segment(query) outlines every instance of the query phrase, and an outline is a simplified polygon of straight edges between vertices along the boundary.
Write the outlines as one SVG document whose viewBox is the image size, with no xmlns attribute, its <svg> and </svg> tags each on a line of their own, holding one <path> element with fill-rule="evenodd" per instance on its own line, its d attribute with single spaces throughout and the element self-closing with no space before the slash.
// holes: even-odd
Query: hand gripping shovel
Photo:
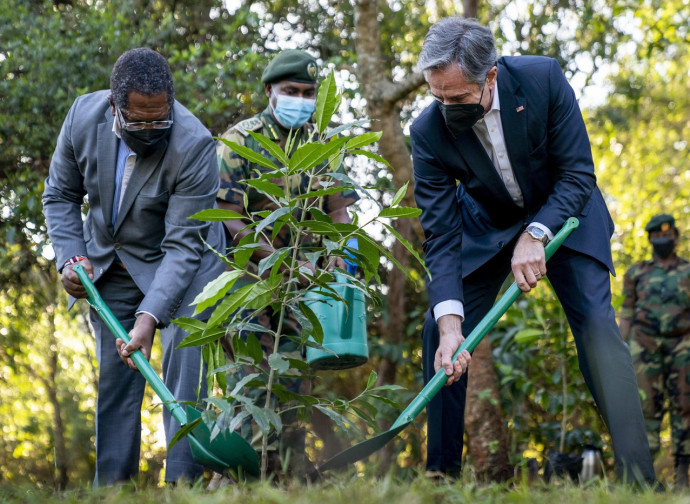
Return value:
<svg viewBox="0 0 690 504">
<path fill-rule="evenodd" d="M 237 433 L 226 430 L 221 432 L 212 439 L 210 431 L 204 422 L 200 421 L 187 435 L 194 460 L 200 464 L 217 472 L 222 472 L 226 469 L 241 469 L 254 476 L 259 476 L 259 461 L 257 452 Z M 184 428 L 201 417 L 200 411 L 187 405 L 185 410 L 175 399 L 172 394 L 141 352 L 137 350 L 130 356 L 137 367 L 178 423 Z M 82 266 L 77 264 L 74 269 L 87 292 L 87 300 L 110 329 L 116 338 L 121 338 L 125 343 L 129 343 L 130 339 L 127 333 L 104 302 L 95 286 Z"/>
<path fill-rule="evenodd" d="M 443 387 L 447 379 L 444 370 L 440 369 L 415 398 L 411 402 L 399 416 L 390 429 L 369 439 L 355 445 L 337 454 L 319 466 L 317 470 L 319 472 L 341 468 L 365 458 L 384 446 L 413 421 L 429 402 Z M 453 362 L 463 350 L 472 351 L 519 296 L 521 292 L 515 281 L 478 324 L 453 355 Z M 561 229 L 547 245 L 545 249 L 546 261 L 550 258 L 572 231 L 578 227 L 579 221 L 575 218 L 569 218 Z"/>
</svg>

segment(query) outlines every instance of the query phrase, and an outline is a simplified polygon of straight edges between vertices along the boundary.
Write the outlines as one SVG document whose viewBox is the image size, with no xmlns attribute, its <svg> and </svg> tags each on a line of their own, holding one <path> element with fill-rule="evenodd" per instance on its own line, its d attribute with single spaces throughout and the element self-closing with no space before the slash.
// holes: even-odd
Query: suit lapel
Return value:
<svg viewBox="0 0 690 504">
<path fill-rule="evenodd" d="M 112 132 L 113 121 L 113 117 L 110 113 L 110 107 L 106 112 L 106 121 L 98 125 L 98 179 L 100 202 L 104 220 L 111 234 L 113 233 L 112 218 L 113 203 L 114 197 L 117 155 L 118 137 Z"/>
<path fill-rule="evenodd" d="M 123 197 L 115 227 L 115 233 L 118 230 L 140 191 L 157 167 L 166 151 L 166 148 L 161 148 L 146 158 L 137 156 L 133 170 Z"/>
<path fill-rule="evenodd" d="M 506 201 L 512 203 L 512 199 L 488 154 L 477 136 L 471 128 L 455 138 L 454 146 L 465 161 L 472 174 L 497 197 Z"/>
<path fill-rule="evenodd" d="M 499 66 L 498 83 L 498 89 L 500 101 L 500 112 L 507 152 L 517 181 L 522 192 L 526 208 L 529 208 L 529 204 L 532 200 L 531 187 L 529 180 L 529 160 L 527 126 L 527 116 L 529 112 L 525 97 L 520 94 L 519 89 L 520 85 L 513 78 L 503 66 Z"/>
</svg>

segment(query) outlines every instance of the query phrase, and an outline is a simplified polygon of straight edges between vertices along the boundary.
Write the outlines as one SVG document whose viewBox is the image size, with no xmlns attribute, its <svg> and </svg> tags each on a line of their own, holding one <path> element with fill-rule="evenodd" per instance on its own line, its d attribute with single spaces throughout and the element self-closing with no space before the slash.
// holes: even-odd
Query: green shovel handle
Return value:
<svg viewBox="0 0 690 504">
<path fill-rule="evenodd" d="M 454 362 L 458 355 L 465 350 L 472 351 L 519 296 L 522 292 L 515 281 L 507 290 L 478 324 L 453 355 Z M 435 375 L 399 416 L 391 428 L 392 430 L 402 424 L 411 422 L 424 408 L 428 403 L 442 388 L 448 379 L 442 368 Z M 545 257 L 548 261 L 573 230 L 580 226 L 577 218 L 571 217 L 565 223 L 553 239 L 545 246 Z"/>
<path fill-rule="evenodd" d="M 177 422 L 181 425 L 186 425 L 188 421 L 186 413 L 163 382 L 141 351 L 135 350 L 130 356 L 143 376 L 163 402 Z M 116 338 L 122 339 L 127 345 L 130 341 L 129 336 L 118 320 L 110 310 L 101 297 L 97 289 L 89 277 L 82 265 L 76 264 L 73 269 L 77 274 L 87 293 L 87 301 L 108 327 Z"/>
</svg>

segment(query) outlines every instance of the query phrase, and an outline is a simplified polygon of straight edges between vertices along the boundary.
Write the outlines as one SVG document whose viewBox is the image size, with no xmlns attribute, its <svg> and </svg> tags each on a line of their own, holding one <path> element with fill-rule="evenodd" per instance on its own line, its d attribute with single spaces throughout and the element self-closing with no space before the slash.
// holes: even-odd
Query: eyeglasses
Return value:
<svg viewBox="0 0 690 504">
<path fill-rule="evenodd" d="M 122 129 L 129 131 L 138 131 L 150 128 L 153 129 L 166 129 L 171 127 L 173 123 L 173 114 L 171 109 L 170 114 L 170 119 L 166 120 L 147 121 L 127 122 L 124 117 L 120 108 L 115 107 L 120 119 Z"/>
</svg>

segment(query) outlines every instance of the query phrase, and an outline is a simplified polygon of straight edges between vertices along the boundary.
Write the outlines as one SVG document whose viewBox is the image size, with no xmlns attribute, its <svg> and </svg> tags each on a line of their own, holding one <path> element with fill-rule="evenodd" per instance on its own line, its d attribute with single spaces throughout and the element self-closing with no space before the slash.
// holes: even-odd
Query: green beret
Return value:
<svg viewBox="0 0 690 504">
<path fill-rule="evenodd" d="M 674 228 L 675 230 L 675 220 L 673 216 L 668 214 L 658 214 L 651 218 L 647 225 L 645 226 L 645 230 L 649 233 L 653 232 L 666 231 L 667 229 Z"/>
<path fill-rule="evenodd" d="M 316 83 L 318 72 L 318 68 L 315 58 L 303 51 L 299 50 L 284 50 L 274 57 L 264 70 L 261 80 L 264 83 L 273 83 L 286 80 L 304 83 Z"/>
</svg>

